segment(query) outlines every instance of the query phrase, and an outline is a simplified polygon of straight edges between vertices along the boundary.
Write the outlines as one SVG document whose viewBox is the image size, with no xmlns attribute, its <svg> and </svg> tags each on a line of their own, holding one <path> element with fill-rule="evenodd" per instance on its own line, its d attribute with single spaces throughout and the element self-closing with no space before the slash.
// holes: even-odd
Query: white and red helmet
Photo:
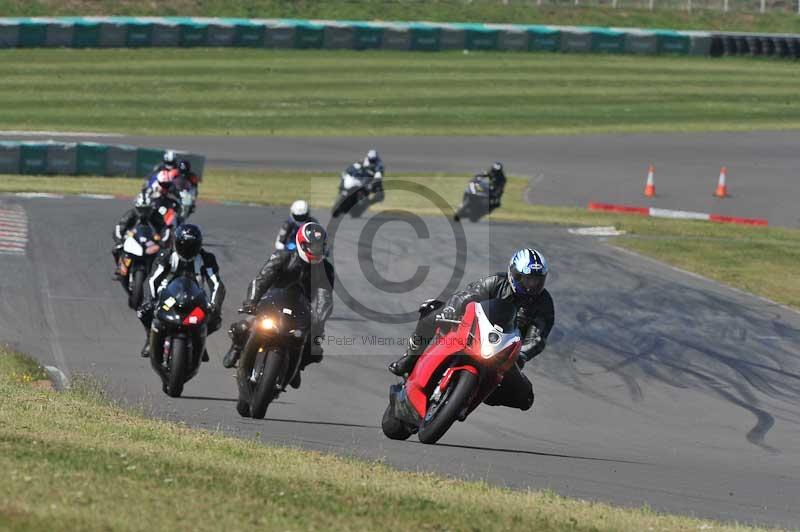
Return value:
<svg viewBox="0 0 800 532">
<path fill-rule="evenodd" d="M 321 262 L 325 256 L 327 236 L 325 229 L 319 223 L 313 222 L 306 222 L 298 230 L 295 237 L 297 251 L 301 259 L 310 264 L 316 264 Z"/>
</svg>

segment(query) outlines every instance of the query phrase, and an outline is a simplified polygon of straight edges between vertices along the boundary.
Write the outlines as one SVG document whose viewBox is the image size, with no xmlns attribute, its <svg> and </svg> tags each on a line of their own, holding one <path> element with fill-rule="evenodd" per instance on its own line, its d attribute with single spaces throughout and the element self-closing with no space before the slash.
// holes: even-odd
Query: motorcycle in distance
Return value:
<svg viewBox="0 0 800 532">
<path fill-rule="evenodd" d="M 437 320 L 439 327 L 433 340 L 418 361 L 406 381 L 390 386 L 390 400 L 382 419 L 382 431 L 391 439 L 404 440 L 416 432 L 421 443 L 433 444 L 443 436 L 456 420 L 462 421 L 496 389 L 506 372 L 516 363 L 522 344 L 520 331 L 515 325 L 516 309 L 512 303 L 498 299 L 469 303 L 461 320 Z M 454 326 L 447 333 L 442 329 Z"/>
<path fill-rule="evenodd" d="M 237 377 L 239 396 L 236 409 L 241 416 L 257 419 L 263 419 L 270 403 L 282 393 L 300 370 L 303 352 L 308 333 L 311 311 L 307 302 L 298 289 L 272 288 L 265 294 L 257 305 L 250 335 L 242 351 Z"/>
<path fill-rule="evenodd" d="M 461 205 L 454 216 L 454 221 L 458 222 L 461 218 L 466 218 L 473 222 L 477 222 L 484 216 L 488 215 L 494 208 L 491 204 L 490 198 L 491 192 L 491 184 L 488 177 L 479 175 L 472 178 L 465 189 Z"/>
<path fill-rule="evenodd" d="M 150 271 L 155 258 L 161 248 L 161 236 L 149 223 L 141 222 L 127 232 L 123 243 L 122 254 L 118 270 L 122 284 L 128 294 L 128 304 L 131 309 L 138 309 L 143 300 L 145 280 Z"/>
<path fill-rule="evenodd" d="M 182 275 L 174 279 L 161 291 L 150 335 L 151 366 L 161 378 L 163 391 L 171 397 L 180 397 L 185 384 L 198 373 L 205 347 L 207 332 L 207 317 L 209 309 L 205 292 L 192 275 Z"/>
<path fill-rule="evenodd" d="M 358 218 L 364 213 L 373 202 L 369 200 L 370 195 L 374 190 L 375 181 L 373 176 L 364 171 L 355 171 L 352 165 L 348 170 L 342 172 L 337 196 L 332 209 L 332 217 L 335 218 L 349 213 L 353 218 Z"/>
</svg>

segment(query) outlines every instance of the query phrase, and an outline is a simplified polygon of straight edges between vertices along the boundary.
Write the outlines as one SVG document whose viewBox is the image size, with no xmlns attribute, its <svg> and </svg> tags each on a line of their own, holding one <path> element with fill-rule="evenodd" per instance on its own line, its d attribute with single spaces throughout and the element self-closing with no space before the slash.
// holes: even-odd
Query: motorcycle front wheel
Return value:
<svg viewBox="0 0 800 532">
<path fill-rule="evenodd" d="M 266 352 L 258 354 L 254 368 L 257 373 L 257 381 L 252 392 L 250 409 L 252 418 L 257 419 L 263 419 L 270 403 L 275 398 L 277 390 L 277 385 L 283 363 L 283 352 L 274 349 Z"/>
<path fill-rule="evenodd" d="M 146 274 L 142 268 L 137 268 L 133 273 L 133 277 L 131 289 L 129 294 L 128 303 L 129 307 L 134 310 L 138 309 L 142 302 L 144 290 L 144 285 Z"/>
<path fill-rule="evenodd" d="M 181 396 L 183 390 L 188 363 L 188 352 L 185 338 L 175 337 L 171 341 L 171 353 L 169 363 L 169 369 L 167 387 L 167 394 L 172 397 L 176 398 Z"/>
<path fill-rule="evenodd" d="M 456 420 L 461 412 L 467 407 L 478 384 L 478 377 L 471 372 L 462 370 L 456 373 L 451 380 L 447 388 L 443 393 L 438 403 L 429 405 L 428 415 L 423 420 L 419 428 L 418 435 L 420 443 L 431 444 L 436 443 L 449 429 Z"/>
</svg>

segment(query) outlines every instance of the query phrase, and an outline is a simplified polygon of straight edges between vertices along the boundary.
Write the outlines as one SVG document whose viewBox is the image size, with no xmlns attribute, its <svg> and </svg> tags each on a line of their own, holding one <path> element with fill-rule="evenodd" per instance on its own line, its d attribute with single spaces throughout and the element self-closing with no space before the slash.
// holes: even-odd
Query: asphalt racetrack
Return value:
<svg viewBox="0 0 800 532">
<path fill-rule="evenodd" d="M 797 133 L 790 131 L 776 132 L 637 134 L 522 137 L 225 137 L 77 137 L 61 136 L 56 138 L 186 150 L 207 155 L 209 166 L 221 168 L 328 171 L 336 175 L 370 146 L 378 148 L 386 161 L 388 173 L 439 172 L 471 174 L 487 167 L 494 160 L 504 161 L 509 174 L 531 177 L 528 200 L 533 203 L 585 207 L 589 201 L 626 204 L 767 219 L 771 225 L 800 227 Z M 713 196 L 721 166 L 727 166 L 730 198 L 719 200 Z M 656 198 L 648 199 L 642 195 L 648 164 L 655 164 Z M 0 133 L 0 140 L 19 140 L 19 135 Z M 50 134 L 38 138 L 54 138 Z"/>
<path fill-rule="evenodd" d="M 145 336 L 119 285 L 111 281 L 110 231 L 129 202 L 73 197 L 50 199 L 2 196 L 0 203 L 24 207 L 29 226 L 26 255 L 0 255 L 0 338 L 73 376 L 87 372 L 100 378 L 114 395 L 157 415 L 252 438 L 374 459 L 405 469 L 432 471 L 519 488 L 550 488 L 565 495 L 722 519 L 800 528 L 800 411 L 800 313 L 616 249 L 592 237 L 575 236 L 558 227 L 488 223 L 465 225 L 465 239 L 459 239 L 444 218 L 396 219 L 377 217 L 342 221 L 332 238 L 340 288 L 327 332 L 324 362 L 305 371 L 302 388 L 282 395 L 263 421 L 243 420 L 235 411 L 236 388 L 232 372 L 220 366 L 228 342 L 223 330 L 210 338 L 212 359 L 186 387 L 183 398 L 174 400 L 162 395 L 158 378 L 138 353 Z M 535 245 L 549 256 L 552 274 L 547 284 L 556 302 L 556 324 L 547 350 L 525 368 L 535 385 L 536 403 L 530 412 L 482 406 L 434 446 L 386 440 L 379 427 L 389 385 L 395 381 L 384 366 L 404 349 L 399 343 L 413 326 L 397 317 L 414 312 L 420 301 L 447 289 L 449 279 L 458 284 L 504 268 L 511 251 L 525 245 Z M 224 319 L 227 328 L 252 276 L 268 253 L 286 208 L 231 206 L 201 204 L 193 220 L 204 228 L 208 248 L 217 255 L 228 290 Z M 321 148 L 309 140 L 295 139 L 286 143 L 308 143 L 303 156 L 320 162 L 344 140 L 331 140 Z M 283 159 L 272 167 L 299 165 L 302 157 L 284 146 Z M 223 162 L 211 139 L 206 139 L 211 164 L 234 163 L 236 153 Z M 471 170 L 478 163 L 476 155 L 450 170 Z M 436 171 L 430 151 L 417 167 Z M 424 268 L 420 286 L 407 282 L 420 267 Z M 459 160 L 452 154 L 438 154 L 439 160 Z M 233 138 L 228 143 L 257 141 Z M 630 171 L 641 172 L 637 161 Z"/>
</svg>

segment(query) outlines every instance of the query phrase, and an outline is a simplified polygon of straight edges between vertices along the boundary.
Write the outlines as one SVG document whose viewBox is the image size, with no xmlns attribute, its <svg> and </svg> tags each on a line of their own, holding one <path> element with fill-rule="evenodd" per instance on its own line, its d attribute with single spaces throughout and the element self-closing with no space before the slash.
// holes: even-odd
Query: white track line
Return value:
<svg viewBox="0 0 800 532">
<path fill-rule="evenodd" d="M 28 238 L 27 216 L 20 206 L 15 205 L 6 207 L 0 206 L 0 254 L 11 255 L 25 255 Z"/>
<path fill-rule="evenodd" d="M 9 130 L 0 130 L 0 135 L 5 136 L 22 136 L 26 137 L 41 136 L 68 137 L 122 137 L 122 134 L 114 133 L 88 132 L 55 131 L 31 131 Z"/>
</svg>

